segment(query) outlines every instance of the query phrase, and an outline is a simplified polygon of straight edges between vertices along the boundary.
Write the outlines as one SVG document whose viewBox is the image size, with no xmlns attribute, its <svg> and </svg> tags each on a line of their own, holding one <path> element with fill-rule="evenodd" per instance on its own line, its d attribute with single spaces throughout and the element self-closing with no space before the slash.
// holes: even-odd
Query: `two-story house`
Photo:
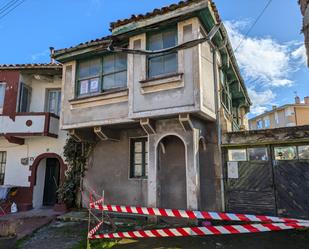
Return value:
<svg viewBox="0 0 309 249">
<path fill-rule="evenodd" d="M 239 71 L 228 36 L 213 2 L 209 0 L 190 0 L 152 11 L 144 15 L 134 15 L 129 18 L 111 23 L 111 35 L 68 48 L 55 51 L 54 58 L 63 64 L 61 128 L 68 131 L 79 142 L 87 141 L 95 143 L 84 179 L 84 184 L 100 192 L 105 191 L 106 203 L 115 204 L 195 209 L 200 208 L 217 210 L 222 209 L 223 193 L 223 175 L 221 163 L 220 144 L 221 132 L 225 131 L 238 130 L 243 127 L 244 116 L 248 112 L 250 103 L 244 83 Z"/>
<path fill-rule="evenodd" d="M 65 143 L 66 136 L 66 132 L 59 131 L 59 116 L 61 105 L 61 87 L 62 65 L 53 63 L 37 64 L 0 65 L 0 185 L 11 185 L 17 187 L 17 195 L 15 199 L 20 210 L 52 205 L 56 203 L 56 191 L 59 184 L 63 179 L 66 166 L 62 157 L 63 147 Z"/>
</svg>

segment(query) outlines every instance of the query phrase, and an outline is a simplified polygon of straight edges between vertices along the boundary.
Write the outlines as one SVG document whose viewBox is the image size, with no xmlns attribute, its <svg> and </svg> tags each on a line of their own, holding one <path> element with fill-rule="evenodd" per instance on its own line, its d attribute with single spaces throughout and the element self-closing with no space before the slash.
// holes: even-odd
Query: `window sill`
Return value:
<svg viewBox="0 0 309 249">
<path fill-rule="evenodd" d="M 155 92 L 173 89 L 184 87 L 184 84 L 183 73 L 178 73 L 174 74 L 166 75 L 162 76 L 139 81 L 141 84 L 141 90 L 142 94 L 150 93 Z"/>
<path fill-rule="evenodd" d="M 79 108 L 90 107 L 94 106 L 110 104 L 127 101 L 128 99 L 128 88 L 117 88 L 119 89 L 115 89 L 101 93 L 93 95 L 82 97 L 77 98 L 69 100 L 69 104 L 70 103 L 72 108 Z"/>
</svg>

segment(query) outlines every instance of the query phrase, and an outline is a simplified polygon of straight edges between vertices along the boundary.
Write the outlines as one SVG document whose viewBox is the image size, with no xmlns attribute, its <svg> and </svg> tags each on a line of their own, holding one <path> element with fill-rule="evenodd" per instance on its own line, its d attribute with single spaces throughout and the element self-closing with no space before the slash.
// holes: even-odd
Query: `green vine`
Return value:
<svg viewBox="0 0 309 249">
<path fill-rule="evenodd" d="M 92 144 L 83 142 L 83 143 L 76 142 L 75 140 L 69 137 L 66 141 L 64 148 L 64 157 L 68 167 L 65 173 L 65 179 L 63 183 L 59 187 L 57 191 L 58 203 L 65 204 L 70 207 L 79 206 L 79 203 L 77 203 L 77 197 L 81 186 L 81 181 L 84 175 L 88 158 L 92 150 L 93 146 Z"/>
</svg>

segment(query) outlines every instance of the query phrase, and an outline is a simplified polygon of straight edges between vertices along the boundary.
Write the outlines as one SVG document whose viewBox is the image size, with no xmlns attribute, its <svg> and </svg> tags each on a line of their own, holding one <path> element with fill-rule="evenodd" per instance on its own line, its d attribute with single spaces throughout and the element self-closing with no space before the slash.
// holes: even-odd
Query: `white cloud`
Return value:
<svg viewBox="0 0 309 249">
<path fill-rule="evenodd" d="M 300 45 L 299 47 L 294 50 L 291 54 L 293 59 L 298 60 L 302 63 L 306 65 L 307 61 L 307 58 L 305 45 Z"/>
<path fill-rule="evenodd" d="M 268 109 L 265 105 L 274 105 L 274 99 L 276 98 L 276 94 L 274 93 L 270 89 L 262 91 L 257 91 L 253 89 L 249 88 L 248 91 L 248 92 L 253 104 L 251 108 L 251 113 L 258 115 L 264 112 Z"/>
<path fill-rule="evenodd" d="M 263 37 L 255 37 L 245 36 L 244 34 L 251 22 L 247 20 L 242 21 L 229 21 L 225 22 L 225 26 L 228 32 L 233 48 L 237 49 L 235 53 L 236 58 L 248 87 L 250 87 L 248 91 L 253 103 L 250 111 L 254 114 L 259 114 L 267 110 L 274 103 L 276 95 L 274 92 L 276 88 L 292 86 L 294 82 L 291 77 L 293 73 L 297 71 L 306 61 L 304 45 L 298 41 L 292 41 L 284 43 L 281 43 L 269 36 Z"/>
</svg>

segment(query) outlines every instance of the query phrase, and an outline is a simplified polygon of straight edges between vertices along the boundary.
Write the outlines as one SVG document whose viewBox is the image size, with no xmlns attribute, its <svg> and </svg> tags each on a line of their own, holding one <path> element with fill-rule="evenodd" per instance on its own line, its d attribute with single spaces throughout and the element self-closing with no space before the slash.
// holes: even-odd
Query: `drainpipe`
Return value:
<svg viewBox="0 0 309 249">
<path fill-rule="evenodd" d="M 218 96 L 219 88 L 218 90 L 218 85 L 217 66 L 216 53 L 217 49 L 212 42 L 209 42 L 212 48 L 213 56 L 213 63 L 214 83 L 214 87 L 215 103 L 216 117 L 217 131 L 218 145 L 219 159 L 219 163 L 221 166 L 220 180 L 221 190 L 221 205 L 224 212 L 225 210 L 225 197 L 224 188 L 223 169 L 224 169 L 223 165 L 222 154 L 221 145 L 222 139 L 221 128 L 220 109 L 220 105 L 219 103 L 220 99 Z"/>
</svg>

